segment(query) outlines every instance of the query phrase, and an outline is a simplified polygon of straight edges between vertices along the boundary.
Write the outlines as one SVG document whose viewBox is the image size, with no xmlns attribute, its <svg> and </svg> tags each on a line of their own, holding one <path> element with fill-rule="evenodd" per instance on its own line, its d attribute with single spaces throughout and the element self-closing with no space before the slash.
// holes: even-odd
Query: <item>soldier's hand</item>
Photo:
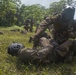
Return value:
<svg viewBox="0 0 76 75">
<path fill-rule="evenodd" d="M 39 38 L 37 38 L 39 37 L 35 35 L 32 37 L 30 37 L 28 42 L 30 43 L 33 42 L 37 42 Z"/>
<path fill-rule="evenodd" d="M 28 42 L 31 43 L 33 41 L 33 37 L 30 37 Z"/>
</svg>

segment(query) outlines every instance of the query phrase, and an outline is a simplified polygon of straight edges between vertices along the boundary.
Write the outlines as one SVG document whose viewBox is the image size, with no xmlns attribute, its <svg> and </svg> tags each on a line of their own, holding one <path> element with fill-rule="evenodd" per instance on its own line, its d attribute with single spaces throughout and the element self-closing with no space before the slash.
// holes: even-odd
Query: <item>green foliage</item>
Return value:
<svg viewBox="0 0 76 75">
<path fill-rule="evenodd" d="M 18 10 L 17 14 L 16 14 L 19 19 L 17 20 L 17 24 L 24 24 L 26 20 L 26 19 L 30 17 L 34 19 L 34 22 L 40 21 L 42 18 L 43 20 L 43 18 L 45 14 L 45 12 L 46 12 L 44 7 L 38 4 L 29 6 L 25 6 L 23 3 L 20 8 Z"/>
<path fill-rule="evenodd" d="M 39 4 L 29 5 L 31 6 L 28 5 L 27 7 L 25 4 L 21 4 L 21 0 L 0 0 L 0 26 L 11 26 L 15 24 L 16 25 L 21 26 L 25 24 L 26 19 L 30 17 L 33 18 L 34 22 L 34 26 L 35 25 L 39 22 L 41 22 L 44 18 L 45 16 L 52 15 L 56 13 L 61 13 L 62 9 L 66 6 L 64 5 L 67 4 L 71 5 L 71 4 L 75 5 L 76 1 L 72 0 L 60 0 L 59 2 L 55 2 L 51 3 L 49 8 L 45 8 L 45 7 Z"/>
<path fill-rule="evenodd" d="M 65 6 L 66 2 L 65 0 L 60 0 L 59 2 L 55 2 L 50 5 L 50 10 L 51 14 L 60 13 Z"/>
<path fill-rule="evenodd" d="M 0 24 L 1 26 L 5 26 L 9 25 L 9 26 L 14 24 L 16 21 L 17 20 L 15 16 L 17 9 L 16 11 L 16 6 L 17 0 L 15 3 L 15 0 L 0 0 L 0 4 L 1 2 L 0 7 Z"/>
<path fill-rule="evenodd" d="M 58 2 L 54 2 L 50 4 L 50 12 L 51 14 L 55 14 L 58 13 L 58 14 L 62 12 L 62 11 L 65 7 L 66 4 L 71 5 L 73 4 L 75 7 L 75 1 L 73 0 L 61 0 Z"/>
</svg>

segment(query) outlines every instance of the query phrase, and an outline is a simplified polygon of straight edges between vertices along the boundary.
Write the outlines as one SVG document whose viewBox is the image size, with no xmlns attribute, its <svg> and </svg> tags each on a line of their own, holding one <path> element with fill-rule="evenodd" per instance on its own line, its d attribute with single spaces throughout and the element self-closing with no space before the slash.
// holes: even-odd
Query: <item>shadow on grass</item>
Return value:
<svg viewBox="0 0 76 75">
<path fill-rule="evenodd" d="M 22 62 L 18 59 L 17 58 L 16 66 L 18 70 L 23 72 L 24 71 L 36 72 L 36 75 L 46 75 L 44 74 L 42 73 L 47 72 L 48 74 L 47 75 L 75 75 L 74 71 L 72 67 L 72 64 L 62 63 L 57 63 L 59 64 L 53 63 L 48 64 L 42 65 L 44 64 L 39 64 L 25 63 Z M 40 72 L 41 74 L 39 74 Z"/>
<path fill-rule="evenodd" d="M 75 65 L 72 65 L 76 63 L 68 63 L 70 64 L 66 63 L 59 63 L 55 64 L 57 63 L 43 64 L 36 64 L 28 63 L 24 63 L 20 60 L 18 59 L 20 58 L 9 56 L 8 55 L 7 61 L 11 63 L 13 63 L 17 70 L 17 71 L 22 73 L 22 74 L 26 73 L 26 72 L 31 74 L 32 72 L 35 73 L 33 72 L 37 73 L 33 75 L 75 75 L 76 75 L 76 73 L 74 73 L 74 69 L 73 66 Z M 44 74 L 44 73 L 45 73 L 46 74 Z M 27 75 L 28 75 L 28 74 L 27 73 Z"/>
</svg>

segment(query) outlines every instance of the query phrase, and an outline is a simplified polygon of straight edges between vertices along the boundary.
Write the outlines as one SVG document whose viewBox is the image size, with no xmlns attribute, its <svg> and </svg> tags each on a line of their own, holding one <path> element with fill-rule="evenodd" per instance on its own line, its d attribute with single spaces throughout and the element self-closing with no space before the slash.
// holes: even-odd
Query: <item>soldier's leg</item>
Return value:
<svg viewBox="0 0 76 75">
<path fill-rule="evenodd" d="M 39 45 L 42 47 L 45 47 L 50 46 L 50 42 L 47 38 L 44 37 L 40 38 L 39 44 L 40 43 Z"/>
<path fill-rule="evenodd" d="M 39 37 L 42 37 L 35 40 L 38 40 L 35 42 L 34 40 L 33 44 L 34 42 L 33 48 L 39 47 L 43 47 L 51 45 L 50 44 L 50 40 L 45 37 L 48 37 L 43 35 Z"/>
<path fill-rule="evenodd" d="M 49 45 L 49 40 L 44 37 L 40 37 L 42 38 L 38 38 L 34 40 L 33 41 L 34 45 L 33 43 L 33 49 L 40 47 L 44 47 L 48 45 Z"/>
<path fill-rule="evenodd" d="M 68 51 L 69 53 L 69 49 L 72 44 L 73 40 L 68 40 L 60 45 L 59 46 L 57 50 L 56 50 L 58 54 L 62 56 L 63 58 L 65 56 Z"/>
<path fill-rule="evenodd" d="M 33 26 L 30 26 L 30 32 L 33 32 Z"/>
<path fill-rule="evenodd" d="M 48 47 L 50 47 L 51 51 L 47 56 L 47 57 L 50 61 L 51 62 L 60 62 L 62 58 L 56 51 L 56 47 L 58 47 L 57 41 L 56 43 L 54 40 L 51 40 L 51 41 L 44 37 L 42 37 L 41 39 L 40 37 L 39 46 L 39 47 L 43 48 Z"/>
<path fill-rule="evenodd" d="M 69 63 L 73 61 L 73 53 L 74 55 L 73 51 L 69 51 L 69 53 L 68 51 L 64 58 L 64 62 L 65 62 Z"/>
<path fill-rule="evenodd" d="M 32 32 L 32 28 L 30 28 L 30 32 Z"/>
<path fill-rule="evenodd" d="M 73 42 L 73 40 L 67 40 L 67 41 L 60 45 L 58 49 L 56 49 L 56 51 L 65 61 L 67 59 L 68 62 L 72 61 L 73 53 L 72 49 L 71 51 L 70 48 Z"/>
</svg>

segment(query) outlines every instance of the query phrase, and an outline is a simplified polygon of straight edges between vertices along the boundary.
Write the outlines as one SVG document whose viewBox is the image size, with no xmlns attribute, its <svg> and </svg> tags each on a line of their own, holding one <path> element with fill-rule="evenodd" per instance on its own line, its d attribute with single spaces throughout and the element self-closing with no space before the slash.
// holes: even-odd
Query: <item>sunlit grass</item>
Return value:
<svg viewBox="0 0 76 75">
<path fill-rule="evenodd" d="M 52 63 L 54 64 L 49 64 L 48 66 L 48 64 L 44 66 L 40 66 L 36 65 L 30 63 L 29 65 L 23 63 L 19 60 L 18 59 L 17 57 L 13 57 L 7 54 L 7 50 L 8 44 L 9 46 L 12 42 L 16 42 L 21 43 L 26 47 L 32 48 L 33 43 L 32 45 L 32 43 L 28 43 L 29 37 L 33 35 L 34 33 L 35 32 L 31 33 L 30 32 L 26 34 L 22 34 L 19 32 L 13 32 L 9 30 L 16 28 L 22 29 L 24 28 L 20 27 L 12 26 L 14 27 L 9 27 L 5 28 L 1 27 L 3 28 L 0 28 L 0 30 L 4 32 L 4 34 L 2 35 L 0 35 L 0 75 L 76 75 L 76 58 L 71 64 L 63 63 L 56 64 Z"/>
</svg>

